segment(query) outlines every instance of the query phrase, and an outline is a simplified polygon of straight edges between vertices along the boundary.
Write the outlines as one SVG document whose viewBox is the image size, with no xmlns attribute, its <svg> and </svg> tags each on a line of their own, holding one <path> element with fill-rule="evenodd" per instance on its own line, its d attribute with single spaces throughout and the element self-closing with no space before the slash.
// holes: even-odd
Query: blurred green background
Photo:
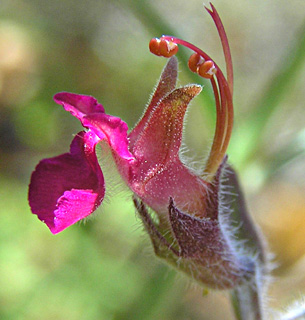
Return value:
<svg viewBox="0 0 305 320">
<path fill-rule="evenodd" d="M 27 202 L 27 188 L 31 172 L 40 159 L 67 152 L 72 136 L 81 130 L 80 123 L 52 101 L 52 96 L 61 90 L 93 95 L 105 106 L 106 112 L 121 117 L 132 127 L 140 116 L 166 60 L 148 53 L 148 42 L 152 37 L 168 34 L 179 36 L 205 49 L 219 64 L 223 65 L 221 46 L 211 19 L 204 10 L 201 0 L 112 0 L 53 0 L 0 0 L 0 153 L 0 319 L 85 320 L 124 319 L 159 320 L 234 319 L 226 292 L 206 292 L 172 270 L 154 257 L 149 241 L 135 215 L 128 191 L 117 192 L 119 188 L 108 185 L 110 194 L 97 215 L 86 223 L 76 225 L 55 236 L 30 212 Z M 274 272 L 275 279 L 269 291 L 271 297 L 270 304 L 276 308 L 284 306 L 305 291 L 305 110 L 304 106 L 305 4 L 303 0 L 284 1 L 280 0 L 239 0 L 235 1 L 215 0 L 214 4 L 223 20 L 231 44 L 235 71 L 235 128 L 229 151 L 229 159 L 240 175 L 251 212 L 265 233 L 279 266 Z M 192 105 L 185 129 L 185 142 L 189 148 L 188 154 L 200 158 L 207 154 L 213 135 L 215 115 L 210 89 L 207 85 L 204 90 Z M 180 85 L 192 82 L 208 84 L 187 70 L 185 62 L 190 52 L 180 51 Z"/>
</svg>

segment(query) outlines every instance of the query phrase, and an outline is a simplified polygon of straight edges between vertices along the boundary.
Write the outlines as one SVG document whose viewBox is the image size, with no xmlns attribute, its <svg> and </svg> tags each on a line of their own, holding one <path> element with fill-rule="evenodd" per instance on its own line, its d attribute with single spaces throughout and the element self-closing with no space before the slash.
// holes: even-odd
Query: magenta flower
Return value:
<svg viewBox="0 0 305 320">
<path fill-rule="evenodd" d="M 166 36 L 150 41 L 150 50 L 157 55 L 171 57 L 162 73 L 160 81 L 142 118 L 129 134 L 127 124 L 119 118 L 106 114 L 103 107 L 93 97 L 62 92 L 55 95 L 54 100 L 78 119 L 86 130 L 77 134 L 72 142 L 69 153 L 41 161 L 33 172 L 29 189 L 29 202 L 33 213 L 55 234 L 91 214 L 102 203 L 105 193 L 104 178 L 95 153 L 96 144 L 103 140 L 109 144 L 113 158 L 123 179 L 134 194 L 134 203 L 151 238 L 156 254 L 202 283 L 216 288 L 230 288 L 246 278 L 251 267 L 245 258 L 239 256 L 224 223 L 226 212 L 222 195 L 223 176 L 226 165 L 226 150 L 230 139 L 233 122 L 233 106 L 232 102 L 233 84 L 233 73 L 229 46 L 225 32 L 217 12 L 212 5 L 212 10 L 207 9 L 216 25 L 223 45 L 227 68 L 227 80 L 216 63 L 206 53 L 189 43 L 173 37 Z M 177 59 L 172 57 L 178 50 L 177 44 L 185 46 L 194 52 L 189 61 L 189 68 L 200 76 L 210 79 L 214 94 L 217 113 L 216 131 L 210 153 L 202 173 L 198 175 L 182 162 L 179 156 L 185 114 L 192 99 L 200 93 L 201 85 L 189 85 L 176 88 L 177 72 Z M 151 218 L 150 209 L 157 213 L 158 221 Z"/>
</svg>

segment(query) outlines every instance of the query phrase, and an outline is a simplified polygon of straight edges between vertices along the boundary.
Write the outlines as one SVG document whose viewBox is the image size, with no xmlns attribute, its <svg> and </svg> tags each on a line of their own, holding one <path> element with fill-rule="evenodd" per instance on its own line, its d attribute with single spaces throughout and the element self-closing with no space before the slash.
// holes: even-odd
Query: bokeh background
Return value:
<svg viewBox="0 0 305 320">
<path fill-rule="evenodd" d="M 107 200 L 94 218 L 85 223 L 75 225 L 55 236 L 30 212 L 27 202 L 27 188 L 32 170 L 40 159 L 66 152 L 74 134 L 81 130 L 80 123 L 52 101 L 52 96 L 61 90 L 93 95 L 105 106 L 107 113 L 122 117 L 131 128 L 140 116 L 166 60 L 152 55 L 148 52 L 148 42 L 153 37 L 168 33 L 182 37 L 205 49 L 223 66 L 221 46 L 211 19 L 205 11 L 201 0 L 86 0 L 0 0 L 0 249 L 0 319 L 79 320 L 122 320 L 126 319 L 157 320 L 233 319 L 227 292 L 207 292 L 154 258 L 149 241 L 136 217 L 128 191 L 121 192 L 121 187 L 109 186 Z M 301 0 L 239 0 L 233 1 L 215 0 L 214 4 L 222 17 L 231 44 L 235 71 L 235 129 L 229 150 L 229 159 L 240 175 L 250 210 L 265 234 L 279 268 L 273 271 L 274 279 L 269 291 L 269 304 L 276 308 L 284 307 L 305 291 L 305 115 L 304 101 L 305 67 L 305 2 Z M 200 158 L 206 154 L 213 136 L 215 113 L 210 89 L 208 85 L 192 105 L 185 129 L 185 141 L 189 149 L 188 154 Z M 192 82 L 208 84 L 187 70 L 185 61 L 190 53 L 180 50 L 180 85 Z"/>
</svg>

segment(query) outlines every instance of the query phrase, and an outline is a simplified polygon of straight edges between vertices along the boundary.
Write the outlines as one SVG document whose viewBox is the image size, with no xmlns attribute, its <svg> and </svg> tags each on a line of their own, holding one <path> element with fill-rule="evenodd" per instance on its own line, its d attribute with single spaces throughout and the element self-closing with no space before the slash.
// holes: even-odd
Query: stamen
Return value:
<svg viewBox="0 0 305 320">
<path fill-rule="evenodd" d="M 168 58 L 174 55 L 178 52 L 178 45 L 175 43 L 166 39 L 162 38 L 161 39 L 157 38 L 152 38 L 149 44 L 149 48 L 152 53 L 158 56 L 162 56 Z"/>
<path fill-rule="evenodd" d="M 204 173 L 207 181 L 213 181 L 215 175 L 225 156 L 231 135 L 233 126 L 233 103 L 232 99 L 233 89 L 233 71 L 231 55 L 228 40 L 223 25 L 215 8 L 211 5 L 212 10 L 206 8 L 213 19 L 220 37 L 224 52 L 227 72 L 227 80 L 218 66 L 206 53 L 190 43 L 181 39 L 170 36 L 163 36 L 159 39 L 156 38 L 151 40 L 149 46 L 151 52 L 159 56 L 170 57 L 178 52 L 178 44 L 185 46 L 194 52 L 190 57 L 188 62 L 188 66 L 191 71 L 196 73 L 201 77 L 209 79 L 211 82 L 215 98 L 217 114 L 216 127 L 213 142 L 209 156 L 206 163 Z"/>
</svg>

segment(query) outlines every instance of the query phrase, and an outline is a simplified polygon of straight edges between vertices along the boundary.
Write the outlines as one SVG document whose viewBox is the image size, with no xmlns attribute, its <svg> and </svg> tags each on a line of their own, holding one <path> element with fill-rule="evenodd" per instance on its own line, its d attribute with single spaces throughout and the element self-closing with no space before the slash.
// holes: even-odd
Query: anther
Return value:
<svg viewBox="0 0 305 320">
<path fill-rule="evenodd" d="M 201 64 L 205 62 L 204 58 L 202 57 L 197 53 L 193 53 L 190 57 L 188 62 L 188 66 L 191 71 L 196 73 L 198 72 L 198 68 Z"/>
<path fill-rule="evenodd" d="M 214 64 L 213 61 L 209 60 L 201 64 L 198 68 L 198 73 L 201 77 L 209 79 L 211 79 L 216 72 L 216 69 Z"/>
<path fill-rule="evenodd" d="M 195 53 L 190 56 L 188 63 L 188 66 L 191 71 L 196 73 L 202 77 L 204 78 L 211 79 L 216 72 L 217 70 L 212 60 L 208 60 L 206 61 L 200 54 L 196 53 Z"/>
<path fill-rule="evenodd" d="M 154 38 L 150 40 L 149 44 L 149 48 L 152 53 L 158 56 L 160 56 L 159 48 L 160 44 L 160 39 L 156 38 Z"/>
<path fill-rule="evenodd" d="M 162 56 L 168 58 L 174 55 L 178 52 L 178 45 L 173 42 L 164 39 L 152 38 L 149 44 L 149 48 L 152 53 L 158 56 Z"/>
</svg>

